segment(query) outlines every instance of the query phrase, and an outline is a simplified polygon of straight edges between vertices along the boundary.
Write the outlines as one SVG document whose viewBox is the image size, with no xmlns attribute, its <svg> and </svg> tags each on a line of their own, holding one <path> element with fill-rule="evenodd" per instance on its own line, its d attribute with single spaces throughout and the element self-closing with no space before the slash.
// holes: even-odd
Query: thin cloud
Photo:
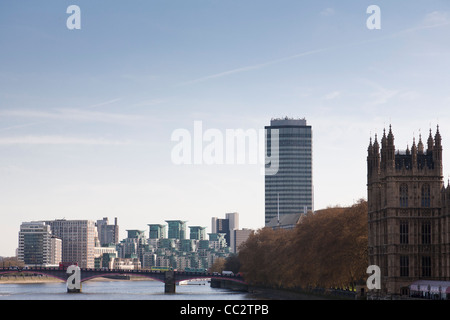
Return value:
<svg viewBox="0 0 450 320">
<path fill-rule="evenodd" d="M 6 131 L 19 129 L 28 127 L 38 125 L 44 123 L 42 122 L 32 122 L 34 123 L 30 123 L 17 125 L 1 128 L 0 127 L 0 132 L 2 132 Z"/>
<path fill-rule="evenodd" d="M 36 136 L 31 135 L 27 136 L 7 137 L 0 137 L 0 146 L 21 145 L 127 145 L 131 143 L 127 141 L 110 140 L 98 138 L 97 139 L 91 138 L 65 137 L 67 136 L 50 135 Z"/>
<path fill-rule="evenodd" d="M 227 76 L 234 74 L 248 71 L 261 69 L 265 67 L 283 62 L 306 56 L 312 55 L 318 53 L 330 50 L 333 48 L 328 48 L 320 49 L 308 51 L 298 54 L 274 60 L 259 64 L 238 68 L 231 70 L 200 78 L 190 81 L 182 83 L 181 85 L 193 84 L 206 81 L 212 79 L 219 78 Z"/>
<path fill-rule="evenodd" d="M 134 104 L 130 105 L 130 107 L 146 107 L 153 106 L 165 103 L 168 101 L 164 99 L 150 99 L 148 100 L 144 100 Z"/>
<path fill-rule="evenodd" d="M 449 18 L 447 13 L 446 12 L 438 11 L 434 11 L 426 15 L 422 24 L 425 26 L 441 25 L 450 23 L 449 22 Z"/>
<path fill-rule="evenodd" d="M 47 111 L 24 109 L 17 110 L 8 110 L 0 111 L 0 116 L 17 117 L 40 119 L 67 120 L 75 121 L 94 122 L 124 123 L 131 123 L 142 118 L 139 116 L 124 114 L 100 112 L 96 111 L 89 111 L 77 109 L 56 109 L 52 111 Z"/>
<path fill-rule="evenodd" d="M 115 99 L 114 99 L 103 102 L 89 106 L 89 108 L 94 108 L 103 106 L 107 105 L 112 104 L 121 100 L 121 98 L 117 98 Z"/>
<path fill-rule="evenodd" d="M 214 79 L 225 77 L 231 75 L 249 71 L 261 69 L 266 67 L 272 65 L 319 53 L 363 44 L 377 42 L 397 37 L 409 33 L 418 31 L 446 26 L 450 24 L 446 14 L 440 13 L 432 13 L 427 15 L 424 19 L 418 26 L 402 30 L 401 31 L 384 36 L 367 40 L 335 46 L 307 51 L 294 55 L 274 60 L 259 64 L 242 67 L 226 71 L 203 77 L 182 83 L 179 85 L 181 86 L 199 83 Z"/>
<path fill-rule="evenodd" d="M 400 90 L 386 88 L 375 82 L 371 80 L 367 79 L 360 79 L 360 82 L 364 83 L 372 88 L 373 90 L 369 95 L 366 104 L 370 106 L 374 106 L 386 104 L 388 101 L 397 96 L 400 92 Z"/>
<path fill-rule="evenodd" d="M 332 100 L 337 98 L 340 97 L 341 93 L 338 91 L 335 91 L 331 92 L 325 95 L 324 99 L 327 100 Z"/>
<path fill-rule="evenodd" d="M 387 103 L 390 99 L 394 98 L 400 92 L 397 90 L 391 90 L 383 88 L 380 88 L 380 89 L 370 95 L 370 104 L 374 105 L 378 105 Z"/>
<path fill-rule="evenodd" d="M 335 14 L 335 10 L 332 8 L 327 8 L 322 11 L 320 13 L 321 16 L 331 16 Z"/>
</svg>

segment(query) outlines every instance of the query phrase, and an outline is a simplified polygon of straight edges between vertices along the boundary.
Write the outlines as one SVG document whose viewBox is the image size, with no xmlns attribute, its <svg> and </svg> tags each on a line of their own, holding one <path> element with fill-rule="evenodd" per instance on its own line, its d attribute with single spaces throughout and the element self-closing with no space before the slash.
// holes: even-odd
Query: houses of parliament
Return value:
<svg viewBox="0 0 450 320">
<path fill-rule="evenodd" d="M 368 224 L 368 249 L 369 265 L 379 265 L 381 272 L 381 293 L 385 294 L 408 295 L 412 282 L 419 280 L 433 280 L 450 281 L 450 186 L 445 187 L 443 176 L 442 151 L 442 139 L 438 127 L 433 137 L 431 129 L 425 146 L 420 135 L 417 144 L 414 138 L 411 148 L 397 152 L 394 142 L 394 135 L 390 126 L 387 135 L 385 129 L 380 144 L 376 135 L 374 141 L 370 138 L 367 159 Z"/>
</svg>

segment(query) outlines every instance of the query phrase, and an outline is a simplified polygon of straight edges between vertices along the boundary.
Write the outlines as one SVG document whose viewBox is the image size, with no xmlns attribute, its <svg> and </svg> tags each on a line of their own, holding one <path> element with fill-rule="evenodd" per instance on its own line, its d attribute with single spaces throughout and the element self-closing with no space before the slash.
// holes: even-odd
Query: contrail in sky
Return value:
<svg viewBox="0 0 450 320">
<path fill-rule="evenodd" d="M 185 82 L 182 85 L 192 84 L 205 81 L 211 79 L 227 76 L 232 74 L 239 73 L 247 71 L 260 69 L 271 65 L 294 59 L 301 57 L 306 56 L 325 51 L 330 50 L 330 47 L 325 49 L 321 49 L 313 50 L 305 52 L 291 56 L 278 59 L 263 63 L 244 67 L 238 68 L 223 72 L 208 76 L 197 79 L 191 81 Z"/>
<path fill-rule="evenodd" d="M 253 70 L 257 70 L 268 66 L 295 59 L 319 53 L 352 46 L 381 41 L 397 37 L 407 33 L 428 29 L 449 25 L 450 21 L 437 24 L 429 25 L 423 25 L 407 29 L 388 35 L 372 39 L 365 40 L 358 42 L 328 47 L 326 48 L 312 50 L 286 57 L 274 60 L 269 61 L 264 63 L 247 66 L 234 69 L 203 77 L 193 80 L 185 82 L 180 84 L 180 86 L 188 85 L 203 82 L 209 80 L 223 77 L 238 73 L 245 72 Z"/>
</svg>

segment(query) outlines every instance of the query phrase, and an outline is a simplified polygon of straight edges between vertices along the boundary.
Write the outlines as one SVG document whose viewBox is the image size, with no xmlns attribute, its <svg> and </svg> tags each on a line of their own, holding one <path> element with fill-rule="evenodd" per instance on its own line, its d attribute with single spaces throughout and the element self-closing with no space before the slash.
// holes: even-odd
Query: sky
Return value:
<svg viewBox="0 0 450 320">
<path fill-rule="evenodd" d="M 52 219 L 118 219 L 121 239 L 126 237 L 126 229 L 149 230 L 147 225 L 175 219 L 186 220 L 188 226 L 205 226 L 211 233 L 211 217 L 225 218 L 227 212 L 239 212 L 239 227 L 257 229 L 264 226 L 264 176 L 261 172 L 262 163 L 177 164 L 172 154 L 178 143 L 172 136 L 181 129 L 191 134 L 192 150 L 208 129 L 225 135 L 226 130 L 262 130 L 275 117 L 305 118 L 313 130 L 313 177 L 315 210 L 338 205 L 347 206 L 366 196 L 366 156 L 370 138 L 392 125 L 396 147 L 403 150 L 421 135 L 426 136 L 439 125 L 444 147 L 444 181 L 449 178 L 450 122 L 450 3 L 445 0 L 412 1 L 236 0 L 134 0 L 127 1 L 57 0 L 1 0 L 0 8 L 0 256 L 13 256 L 18 245 L 18 232 L 22 222 Z M 366 13 L 370 4 L 380 7 L 380 29 L 369 29 L 366 23 L 373 13 Z M 80 29 L 67 28 L 75 12 L 66 10 L 71 4 L 80 7 Z M 202 125 L 200 136 L 195 136 L 195 123 Z M 205 150 L 208 141 L 203 141 L 199 150 Z"/>
</svg>

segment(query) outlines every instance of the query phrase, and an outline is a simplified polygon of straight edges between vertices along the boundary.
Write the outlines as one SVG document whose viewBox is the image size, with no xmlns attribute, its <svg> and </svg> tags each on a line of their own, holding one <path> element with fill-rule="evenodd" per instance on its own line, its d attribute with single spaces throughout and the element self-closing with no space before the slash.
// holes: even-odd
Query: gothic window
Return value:
<svg viewBox="0 0 450 320">
<path fill-rule="evenodd" d="M 408 238 L 409 233 L 408 226 L 408 222 L 406 221 L 401 221 L 400 224 L 400 244 L 408 244 L 409 236 Z"/>
<path fill-rule="evenodd" d="M 383 274 L 385 274 L 383 275 L 387 277 L 388 276 L 389 276 L 388 262 L 387 257 L 384 256 L 381 262 L 382 262 L 382 264 L 383 268 L 381 269 Z"/>
<path fill-rule="evenodd" d="M 431 275 L 431 257 L 429 256 L 423 256 L 422 259 L 422 277 L 430 277 Z"/>
<path fill-rule="evenodd" d="M 430 207 L 431 205 L 430 188 L 431 187 L 427 184 L 426 184 L 422 186 L 421 195 L 421 206 L 424 207 Z"/>
<path fill-rule="evenodd" d="M 408 187 L 406 184 L 402 184 L 400 187 L 400 207 L 408 207 Z"/>
<path fill-rule="evenodd" d="M 400 256 L 400 276 L 403 277 L 408 277 L 409 275 L 409 257 L 407 256 Z"/>
<path fill-rule="evenodd" d="M 423 221 L 421 228 L 422 244 L 431 244 L 431 223 L 428 221 L 424 222 Z"/>
</svg>

